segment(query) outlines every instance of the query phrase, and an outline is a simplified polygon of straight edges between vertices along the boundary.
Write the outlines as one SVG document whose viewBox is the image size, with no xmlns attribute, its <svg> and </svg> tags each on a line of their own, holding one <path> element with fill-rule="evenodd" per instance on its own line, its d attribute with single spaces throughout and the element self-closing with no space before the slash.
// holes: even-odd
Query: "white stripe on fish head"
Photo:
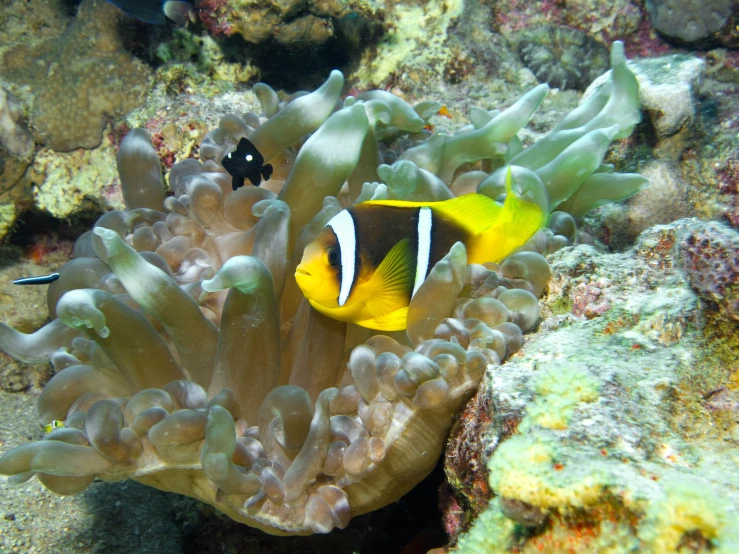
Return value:
<svg viewBox="0 0 739 554">
<path fill-rule="evenodd" d="M 356 246 L 356 231 L 353 218 L 348 210 L 343 210 L 329 221 L 326 226 L 330 226 L 337 237 L 340 249 L 341 277 L 340 293 L 338 299 L 339 306 L 344 306 L 352 289 L 355 274 Z"/>
<path fill-rule="evenodd" d="M 413 297 L 425 279 L 429 268 L 432 226 L 432 210 L 427 207 L 423 207 L 419 210 L 417 231 L 418 233 L 418 242 L 416 272 L 413 290 L 411 297 Z"/>
</svg>

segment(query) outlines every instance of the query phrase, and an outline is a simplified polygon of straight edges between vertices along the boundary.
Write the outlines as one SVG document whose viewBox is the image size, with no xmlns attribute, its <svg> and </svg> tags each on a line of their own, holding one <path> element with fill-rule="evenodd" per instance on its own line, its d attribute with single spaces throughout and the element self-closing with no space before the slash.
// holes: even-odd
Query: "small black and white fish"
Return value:
<svg viewBox="0 0 739 554">
<path fill-rule="evenodd" d="M 13 281 L 13 284 L 18 285 L 34 285 L 49 284 L 60 278 L 60 274 L 56 272 L 46 276 L 41 276 L 20 278 Z"/>
<path fill-rule="evenodd" d="M 185 25 L 188 20 L 194 21 L 194 9 L 191 2 L 185 1 L 161 0 L 109 0 L 107 1 L 116 6 L 129 15 L 141 21 L 152 24 L 164 25 L 168 19 L 181 26 Z"/>
<path fill-rule="evenodd" d="M 251 141 L 244 137 L 240 141 L 236 150 L 230 153 L 221 160 L 221 164 L 232 177 L 232 187 L 234 191 L 243 186 L 245 178 L 248 178 L 254 186 L 259 186 L 263 178 L 266 182 L 272 176 L 273 168 L 271 164 L 264 164 L 264 158 Z"/>
</svg>

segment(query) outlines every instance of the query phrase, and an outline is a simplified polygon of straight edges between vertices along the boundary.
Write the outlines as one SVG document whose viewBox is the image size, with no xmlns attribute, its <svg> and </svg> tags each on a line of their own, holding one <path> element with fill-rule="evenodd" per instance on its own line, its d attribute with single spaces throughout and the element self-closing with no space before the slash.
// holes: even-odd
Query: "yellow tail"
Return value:
<svg viewBox="0 0 739 554">
<path fill-rule="evenodd" d="M 489 226 L 475 234 L 468 245 L 468 263 L 498 262 L 529 240 L 538 230 L 546 225 L 548 214 L 538 205 L 520 198 L 512 191 L 511 172 L 509 167 L 506 178 L 506 186 L 507 192 L 505 201 L 502 207 L 495 203 L 499 210 L 496 217 L 489 221 Z"/>
</svg>

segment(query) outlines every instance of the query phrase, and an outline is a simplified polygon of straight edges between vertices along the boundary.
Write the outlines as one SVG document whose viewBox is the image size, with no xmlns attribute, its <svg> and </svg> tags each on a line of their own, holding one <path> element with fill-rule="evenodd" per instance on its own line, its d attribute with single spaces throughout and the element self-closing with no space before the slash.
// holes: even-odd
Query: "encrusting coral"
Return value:
<svg viewBox="0 0 739 554">
<path fill-rule="evenodd" d="M 19 86 L 32 85 L 36 90 L 30 122 L 40 141 L 57 151 L 68 151 L 78 148 L 93 148 L 100 144 L 106 118 L 112 115 L 123 115 L 141 103 L 149 87 L 150 70 L 124 49 L 117 28 L 119 10 L 103 0 L 85 0 L 80 6 L 77 17 L 61 36 L 30 47 L 22 44 L 5 52 L 2 61 L 3 77 Z"/>
<path fill-rule="evenodd" d="M 17 447 L 0 458 L 0 472 L 20 483 L 34 476 L 56 494 L 75 494 L 98 478 L 109 480 L 131 478 L 160 489 L 193 496 L 211 504 L 234 519 L 276 534 L 304 534 L 346 527 L 352 517 L 391 503 L 418 483 L 435 465 L 454 415 L 474 391 L 482 375 L 521 347 L 524 333 L 538 321 L 538 298 L 549 279 L 549 266 L 541 254 L 577 237 L 572 216 L 609 201 L 625 197 L 646 185 L 642 176 L 616 173 L 601 161 L 611 140 L 627 136 L 639 119 L 637 85 L 626 66 L 621 43 L 613 44 L 613 78 L 545 138 L 523 151 L 516 135 L 545 97 L 547 86 L 539 86 L 502 112 L 471 110 L 471 124 L 452 136 L 423 131 L 425 120 L 441 106 L 433 101 L 412 107 L 390 93 L 374 90 L 338 103 L 344 77 L 336 70 L 318 90 L 283 101 L 264 83 L 254 87 L 264 114 L 228 115 L 201 141 L 200 158 L 181 161 L 168 174 L 174 196 L 165 196 L 159 160 L 144 129 L 132 129 L 123 141 L 117 158 L 126 210 L 109 212 L 76 242 L 73 258 L 47 292 L 51 323 L 29 336 L 0 325 L 0 348 L 25 361 L 50 361 L 57 371 L 38 401 L 38 422 L 65 421 L 41 440 Z M 305 246 L 342 207 L 369 199 L 437 200 L 476 191 L 497 198 L 505 194 L 505 165 L 511 165 L 515 194 L 559 213 L 551 217 L 550 230 L 536 235 L 522 249 L 496 264 L 467 265 L 465 248 L 458 242 L 432 270 L 410 303 L 406 331 L 383 335 L 320 315 L 305 302 L 292 276 Z M 232 192 L 231 178 L 219 163 L 246 135 L 275 169 L 272 178 L 260 187 L 246 186 Z M 396 150 L 400 157 L 392 166 L 378 165 L 380 151 Z"/>
</svg>

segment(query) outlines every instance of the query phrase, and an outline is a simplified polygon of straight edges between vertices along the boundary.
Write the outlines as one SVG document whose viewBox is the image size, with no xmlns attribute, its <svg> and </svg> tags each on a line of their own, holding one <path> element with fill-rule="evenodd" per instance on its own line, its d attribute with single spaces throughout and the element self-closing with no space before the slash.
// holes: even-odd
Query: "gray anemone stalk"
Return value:
<svg viewBox="0 0 739 554">
<path fill-rule="evenodd" d="M 292 101 L 263 124 L 249 138 L 263 156 L 266 162 L 307 134 L 319 128 L 334 109 L 344 83 L 343 74 L 335 69 L 324 84 L 315 91 Z"/>
<path fill-rule="evenodd" d="M 185 378 L 184 374 L 172 356 L 165 342 L 145 317 L 116 299 L 113 295 L 103 291 L 91 289 L 79 289 L 66 293 L 60 300 L 57 307 L 59 319 L 71 327 L 79 329 L 91 329 L 88 335 L 99 344 L 105 353 L 121 372 L 132 394 L 145 388 L 160 388 L 171 381 Z"/>
<path fill-rule="evenodd" d="M 137 208 L 149 208 L 155 210 L 161 210 L 164 197 L 164 190 L 161 172 L 161 164 L 158 156 L 151 144 L 151 138 L 148 132 L 141 128 L 133 128 L 126 136 L 121 143 L 117 158 L 117 163 L 125 205 L 129 210 Z"/>
<path fill-rule="evenodd" d="M 214 325 L 204 316 L 196 302 L 173 279 L 160 269 L 147 262 L 115 232 L 98 226 L 94 232 L 101 239 L 108 258 L 108 263 L 133 299 L 140 304 L 145 311 L 163 324 L 170 339 L 176 347 L 182 362 L 194 381 L 206 388 L 209 383 L 217 346 L 218 332 Z M 198 337 L 198 341 L 193 341 L 191 337 Z"/>
<path fill-rule="evenodd" d="M 246 256 L 241 256 L 229 259 L 213 278 L 202 282 L 203 291 L 212 292 L 230 288 L 223 308 L 215 367 L 209 387 L 209 397 L 224 388 L 232 389 L 240 403 L 245 418 L 249 421 L 256 420 L 260 405 L 269 392 L 277 386 L 280 373 L 280 329 L 279 314 L 270 271 L 258 258 Z"/>
</svg>

